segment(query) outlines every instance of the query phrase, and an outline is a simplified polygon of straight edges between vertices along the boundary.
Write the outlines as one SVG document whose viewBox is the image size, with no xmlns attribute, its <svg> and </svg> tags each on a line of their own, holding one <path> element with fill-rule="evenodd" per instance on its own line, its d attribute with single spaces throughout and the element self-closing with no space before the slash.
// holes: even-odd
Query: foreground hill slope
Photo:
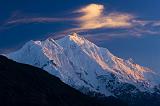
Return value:
<svg viewBox="0 0 160 106">
<path fill-rule="evenodd" d="M 62 82 L 57 78 L 49 74 L 41 69 L 31 66 L 18 63 L 8 59 L 5 57 L 0 55 L 0 104 L 1 106 L 6 105 L 24 105 L 28 106 L 30 105 L 34 105 L 61 106 L 106 106 L 104 105 L 111 106 L 119 106 L 121 105 L 123 106 L 126 105 L 116 99 L 111 97 L 102 100 L 94 98 L 92 98 L 82 94 L 78 91 L 70 87 Z"/>
</svg>

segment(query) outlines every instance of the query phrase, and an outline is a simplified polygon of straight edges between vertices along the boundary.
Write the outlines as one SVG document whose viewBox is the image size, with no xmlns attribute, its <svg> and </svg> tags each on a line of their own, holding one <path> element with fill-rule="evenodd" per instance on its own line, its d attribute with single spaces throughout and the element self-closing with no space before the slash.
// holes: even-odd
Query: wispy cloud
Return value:
<svg viewBox="0 0 160 106">
<path fill-rule="evenodd" d="M 106 15 L 104 13 L 104 9 L 105 9 L 103 5 L 97 4 L 91 4 L 89 5 L 88 5 L 76 11 L 77 13 L 81 13 L 83 15 L 76 19 L 78 22 L 79 20 L 80 26 L 79 30 L 80 29 L 89 29 L 106 28 L 110 28 L 127 27 L 131 27 L 132 25 L 132 23 L 130 22 L 133 18 L 135 16 L 129 15 L 131 14 L 117 13 L 119 12 L 110 13 Z"/>
<path fill-rule="evenodd" d="M 58 35 L 57 38 L 72 32 L 87 32 L 88 34 L 88 38 L 90 38 L 91 40 L 90 32 L 95 32 L 93 35 L 94 39 L 102 40 L 120 37 L 133 36 L 138 37 L 146 35 L 159 35 L 160 33 L 160 20 L 146 20 L 130 13 L 118 12 L 107 11 L 107 10 L 104 5 L 100 4 L 88 4 L 90 5 L 83 6 L 83 7 L 76 10 L 71 11 L 70 13 L 73 13 L 72 17 L 64 17 L 66 18 L 58 17 L 46 17 L 40 16 L 42 17 L 30 16 L 17 16 L 17 14 L 15 14 L 8 19 L 0 28 L 0 30 L 4 30 L 8 28 L 13 27 L 17 25 L 35 23 L 51 23 L 68 21 L 70 22 L 66 24 L 73 24 L 71 28 L 66 29 L 66 30 L 55 33 L 54 34 Z M 113 29 L 112 32 L 108 32 L 108 29 Z M 118 32 L 117 29 L 119 30 L 119 29 L 123 32 Z M 103 30 L 103 33 L 100 31 L 99 30 Z M 96 30 L 98 30 L 99 31 L 97 33 Z M 51 32 L 50 37 L 52 34 Z"/>
<path fill-rule="evenodd" d="M 156 21 L 152 22 L 152 25 L 156 27 L 160 27 L 160 21 Z"/>
<path fill-rule="evenodd" d="M 83 7 L 73 12 L 81 15 L 79 17 L 75 17 L 74 20 L 78 24 L 75 24 L 75 28 L 72 28 L 65 31 L 63 31 L 63 33 L 75 31 L 78 32 L 82 32 L 91 30 L 104 29 L 117 29 L 122 28 L 122 30 L 127 29 L 128 31 L 132 30 L 136 28 L 141 28 L 138 30 L 142 30 L 145 29 L 144 32 L 151 32 L 150 30 L 150 26 L 151 27 L 159 26 L 159 23 L 160 21 L 153 21 L 142 19 L 138 19 L 138 17 L 133 15 L 133 14 L 117 12 L 112 12 L 108 11 L 106 15 L 105 13 L 106 13 L 104 5 L 98 4 L 90 4 L 88 5 Z M 138 33 L 143 31 L 138 31 L 136 37 L 138 34 Z M 143 34 L 141 33 L 139 34 L 139 35 Z M 148 33 L 150 34 L 152 33 Z"/>
<path fill-rule="evenodd" d="M 14 27 L 18 25 L 28 24 L 37 23 L 46 23 L 53 24 L 57 22 L 71 21 L 74 19 L 70 18 L 63 18 L 57 17 L 59 18 L 53 17 L 45 17 L 41 16 L 43 17 L 29 16 L 25 16 L 21 17 L 21 13 L 19 17 L 19 15 L 14 16 L 16 15 L 9 17 L 9 19 L 4 22 L 0 27 L 0 31 L 3 30 L 4 30 Z"/>
<path fill-rule="evenodd" d="M 131 27 L 132 25 L 132 23 L 130 21 L 135 17 L 130 14 L 124 13 L 113 12 L 115 13 L 110 13 L 106 15 L 104 13 L 105 9 L 103 5 L 99 4 L 90 4 L 77 10 L 72 13 L 77 13 L 81 15 L 77 17 L 75 16 L 72 18 L 63 18 L 57 17 L 59 18 L 51 17 L 31 17 L 15 18 L 15 15 L 13 19 L 12 18 L 10 19 L 5 23 L 4 22 L 4 26 L 10 26 L 22 24 L 39 23 L 50 23 L 66 21 L 73 21 L 74 24 L 75 22 L 75 27 L 77 28 L 70 29 L 67 31 L 71 31 L 88 30 L 102 28 L 110 28 L 127 27 Z"/>
<path fill-rule="evenodd" d="M 99 41 L 104 41 L 113 39 L 122 38 L 126 38 L 130 36 L 130 37 L 134 37 L 138 38 L 144 36 L 153 35 L 157 36 L 155 35 L 160 35 L 160 31 L 156 31 L 150 30 L 146 29 L 148 30 L 137 28 L 134 28 L 130 29 L 126 29 L 119 31 L 103 32 L 92 33 L 91 31 L 91 33 L 87 33 L 87 35 L 85 37 L 90 40 L 94 42 Z"/>
<path fill-rule="evenodd" d="M 109 12 L 108 10 L 107 14 L 106 14 L 104 5 L 98 4 L 90 4 L 88 5 L 83 7 L 78 10 L 75 11 L 75 13 L 78 13 L 82 15 L 74 20 L 78 21 L 77 28 L 70 29 L 64 32 L 70 31 L 69 32 L 75 31 L 80 32 L 88 32 L 88 37 L 90 40 L 92 36 L 93 38 L 91 39 L 100 40 L 104 40 L 113 38 L 117 38 L 130 36 L 139 37 L 147 35 L 160 35 L 160 28 L 156 28 L 160 26 L 160 20 L 151 20 L 139 19 L 139 17 L 132 14 L 127 13 L 115 12 Z M 106 29 L 106 32 L 104 33 L 99 32 L 101 31 L 96 32 L 90 36 L 89 32 L 92 32 L 89 30 L 100 30 L 102 29 Z M 107 30 L 110 29 L 115 29 L 111 32 L 108 32 Z M 122 32 L 118 32 L 117 29 L 121 29 Z"/>
<path fill-rule="evenodd" d="M 5 25 L 9 25 L 22 24 L 36 23 L 47 23 L 58 22 L 68 20 L 70 19 L 56 18 L 42 17 L 35 17 L 33 18 L 23 18 L 11 20 L 5 23 Z"/>
</svg>

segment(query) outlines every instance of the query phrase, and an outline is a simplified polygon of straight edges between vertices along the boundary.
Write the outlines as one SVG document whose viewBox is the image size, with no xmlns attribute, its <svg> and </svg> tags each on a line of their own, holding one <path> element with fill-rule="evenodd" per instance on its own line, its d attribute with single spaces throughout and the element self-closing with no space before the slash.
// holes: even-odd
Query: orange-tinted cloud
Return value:
<svg viewBox="0 0 160 106">
<path fill-rule="evenodd" d="M 102 5 L 95 4 L 91 4 L 89 5 L 84 7 L 76 11 L 79 13 L 83 13 L 84 14 L 77 19 L 79 20 L 83 20 L 81 21 L 88 20 L 92 20 L 96 18 L 97 18 L 102 15 L 104 8 L 104 6 Z"/>
<path fill-rule="evenodd" d="M 106 32 L 108 34 L 97 32 L 96 35 L 101 35 L 99 36 L 92 36 L 99 39 L 99 41 L 101 37 L 103 39 L 107 38 L 106 39 L 114 37 L 121 37 L 130 35 L 133 36 L 139 37 L 143 35 L 158 35 L 160 32 L 158 28 L 160 28 L 160 21 L 158 20 L 146 20 L 139 17 L 135 17 L 134 15 L 127 13 L 115 12 L 109 11 L 105 11 L 105 9 L 104 5 L 98 4 L 90 4 L 88 5 L 83 7 L 77 10 L 73 10 L 72 12 L 69 12 L 73 14 L 72 17 L 47 17 L 39 16 L 41 17 L 31 16 L 26 16 L 19 14 L 15 14 L 8 19 L 4 24 L 0 26 L 0 31 L 6 30 L 6 29 L 14 27 L 17 25 L 35 23 L 51 23 L 60 22 L 69 21 L 68 25 L 74 25 L 74 27 L 69 27 L 65 30 L 63 30 L 59 32 L 53 33 L 59 36 L 57 38 L 61 37 L 67 34 L 67 33 L 76 32 L 86 32 L 89 34 L 90 31 L 101 30 L 101 29 L 104 30 L 104 28 L 116 28 L 116 32 L 114 29 L 113 33 Z M 117 33 L 117 29 L 119 29 L 119 28 L 123 31 L 125 31 L 122 33 Z M 77 13 L 78 15 L 78 16 L 76 15 Z M 53 35 L 52 33 L 51 36 Z"/>
<path fill-rule="evenodd" d="M 133 18 L 133 16 L 129 14 L 120 13 L 116 13 L 116 12 L 105 15 L 104 14 L 104 6 L 99 4 L 91 4 L 89 5 L 88 5 L 76 11 L 78 13 L 83 13 L 81 14 L 83 15 L 78 18 L 76 18 L 77 22 L 78 20 L 80 24 L 78 29 L 82 29 L 80 30 L 87 29 L 85 30 L 89 29 L 106 28 L 110 28 L 127 27 L 131 27 L 132 25 L 132 23 L 130 22 Z"/>
</svg>

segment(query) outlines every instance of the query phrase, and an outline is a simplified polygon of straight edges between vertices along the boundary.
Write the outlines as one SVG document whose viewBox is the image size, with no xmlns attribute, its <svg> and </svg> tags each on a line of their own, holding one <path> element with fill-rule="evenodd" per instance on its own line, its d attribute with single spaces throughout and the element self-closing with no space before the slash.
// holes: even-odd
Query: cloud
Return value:
<svg viewBox="0 0 160 106">
<path fill-rule="evenodd" d="M 78 18 L 74 19 L 78 22 L 77 27 L 78 28 L 74 28 L 64 31 L 63 33 L 75 31 L 78 32 L 87 32 L 88 34 L 86 37 L 93 40 L 93 39 L 96 40 L 100 41 L 101 40 L 107 40 L 113 38 L 122 38 L 130 36 L 139 37 L 149 35 L 160 35 L 160 28 L 156 28 L 160 26 L 160 21 L 158 20 L 151 20 L 139 19 L 138 17 L 131 14 L 126 13 L 114 12 L 109 12 L 109 10 L 107 14 L 105 14 L 105 10 L 104 5 L 98 4 L 90 4 L 88 5 L 83 7 L 76 11 L 74 12 L 81 14 Z M 110 32 L 106 31 L 104 33 L 104 30 L 108 30 L 111 29 L 115 29 Z M 120 29 L 122 31 L 118 32 L 120 31 L 116 31 Z M 103 34 L 101 31 L 98 30 L 103 30 Z M 93 30 L 94 34 L 92 32 Z"/>
<path fill-rule="evenodd" d="M 4 24 L 0 26 L 0 31 L 5 30 L 9 28 L 14 27 L 17 25 L 35 23 L 51 23 L 68 21 L 67 26 L 72 25 L 65 30 L 63 28 L 61 32 L 52 33 L 48 36 L 56 35 L 54 34 L 58 35 L 57 38 L 61 37 L 69 33 L 73 32 L 86 33 L 90 35 L 92 32 L 94 39 L 102 40 L 121 37 L 132 36 L 138 37 L 146 35 L 159 35 L 160 33 L 160 20 L 146 20 L 141 17 L 136 16 L 130 13 L 115 12 L 109 11 L 105 11 L 105 6 L 101 4 L 88 4 L 90 5 L 83 6 L 83 7 L 76 10 L 71 11 L 69 16 L 64 18 L 62 17 L 44 17 L 42 16 L 38 17 L 31 15 L 27 16 L 21 13 L 17 12 L 12 15 Z M 87 37 L 91 39 L 92 35 Z M 111 29 L 112 31 L 110 32 L 107 31 Z M 121 30 L 120 32 L 116 30 Z M 93 32 L 95 33 L 93 35 L 92 31 Z"/>
<path fill-rule="evenodd" d="M 8 17 L 10 18 L 6 20 L 0 27 L 0 31 L 3 31 L 16 26 L 19 25 L 27 24 L 38 23 L 44 23 L 42 24 L 47 23 L 52 24 L 56 22 L 73 21 L 72 20 L 74 19 L 70 18 L 63 18 L 57 17 L 59 18 L 55 17 L 42 17 L 44 16 L 40 17 L 32 16 L 33 15 L 28 16 L 24 15 L 24 17 L 22 14 L 18 14 L 17 16 L 17 14 L 13 14 L 13 15 L 10 16 L 12 17 Z"/>
<path fill-rule="evenodd" d="M 76 11 L 77 13 L 81 13 L 83 15 L 78 18 L 75 19 L 79 22 L 79 28 L 76 29 L 79 30 L 77 29 L 82 30 L 83 30 L 103 28 L 112 28 L 127 27 L 131 27 L 132 25 L 131 20 L 135 17 L 129 14 L 120 13 L 116 12 L 110 13 L 106 15 L 104 13 L 104 6 L 99 4 L 90 4 Z"/>
<path fill-rule="evenodd" d="M 51 17 L 41 16 L 37 16 L 34 14 L 26 14 L 19 11 L 16 11 L 12 13 L 9 18 L 5 20 L 0 26 L 0 31 L 3 31 L 13 27 L 16 27 L 18 25 L 28 24 L 37 23 L 43 23 L 43 24 L 47 23 L 51 24 L 57 22 L 61 22 L 74 20 L 72 18 L 56 17 Z"/>
<path fill-rule="evenodd" d="M 69 19 L 57 18 L 43 17 L 34 17 L 32 18 L 24 18 L 9 20 L 9 21 L 5 23 L 5 25 L 9 25 L 22 24 L 36 23 L 47 23 L 58 22 L 67 20 Z"/>
<path fill-rule="evenodd" d="M 76 11 L 76 12 L 81 13 L 83 13 L 83 15 L 77 19 L 80 20 L 84 21 L 87 20 L 91 20 L 97 18 L 102 15 L 104 8 L 104 6 L 103 5 L 95 4 L 91 4 L 89 5 L 84 7 Z"/>
<path fill-rule="evenodd" d="M 94 42 L 104 41 L 114 39 L 121 38 L 134 37 L 139 38 L 143 36 L 147 36 L 151 35 L 153 36 L 154 34 L 154 36 L 158 35 L 156 36 L 160 35 L 160 31 L 158 30 L 159 31 L 155 31 L 147 29 L 135 28 L 131 28 L 133 29 L 128 29 L 112 31 L 108 32 L 95 32 L 97 31 L 93 32 L 87 32 L 87 35 L 85 37 L 90 40 Z"/>
<path fill-rule="evenodd" d="M 154 21 L 152 25 L 156 27 L 159 27 L 160 25 L 160 21 Z"/>
</svg>

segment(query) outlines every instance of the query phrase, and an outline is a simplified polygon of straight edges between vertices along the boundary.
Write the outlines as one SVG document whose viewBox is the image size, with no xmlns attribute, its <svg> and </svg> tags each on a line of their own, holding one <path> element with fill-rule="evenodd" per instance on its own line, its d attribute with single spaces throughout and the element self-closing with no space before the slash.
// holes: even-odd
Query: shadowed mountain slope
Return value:
<svg viewBox="0 0 160 106">
<path fill-rule="evenodd" d="M 89 97 L 83 94 L 67 85 L 62 82 L 57 78 L 52 75 L 51 75 L 39 68 L 34 67 L 29 65 L 21 64 L 8 59 L 4 56 L 0 56 L 0 104 L 1 106 L 6 105 L 28 105 L 34 105 L 61 106 L 118 106 L 122 105 L 124 106 L 124 104 L 118 100 L 112 97 L 109 97 L 105 99 L 98 99 Z"/>
</svg>

